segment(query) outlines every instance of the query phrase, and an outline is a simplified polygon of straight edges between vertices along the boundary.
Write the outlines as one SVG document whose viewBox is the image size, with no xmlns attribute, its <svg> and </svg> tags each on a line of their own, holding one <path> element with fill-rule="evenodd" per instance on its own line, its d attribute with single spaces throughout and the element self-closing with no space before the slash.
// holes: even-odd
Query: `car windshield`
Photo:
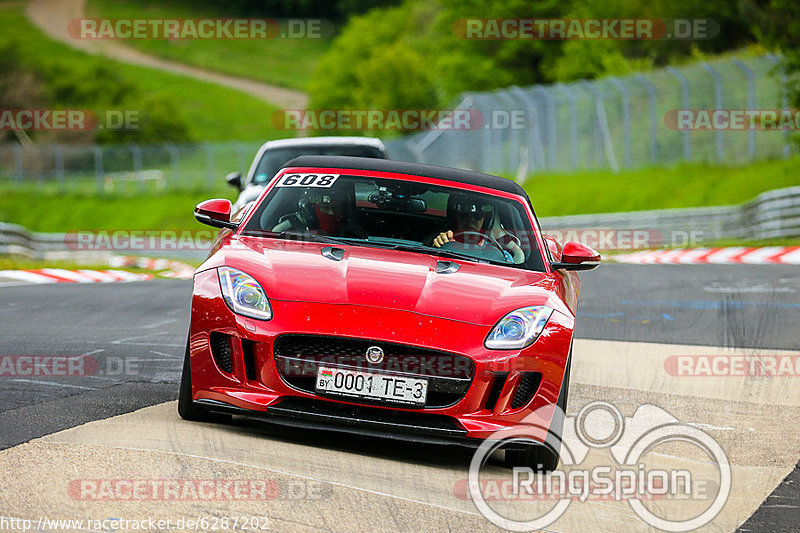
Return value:
<svg viewBox="0 0 800 533">
<path fill-rule="evenodd" d="M 531 223 L 523 203 L 519 201 L 457 188 L 403 180 L 356 176 L 315 174 L 284 174 L 257 207 L 242 233 L 248 235 L 390 248 L 466 260 L 492 263 L 538 271 L 545 270 Z"/>
<path fill-rule="evenodd" d="M 267 183 L 284 164 L 294 158 L 304 155 L 354 156 L 359 157 L 385 158 L 384 152 L 376 146 L 352 145 L 343 144 L 341 145 L 313 146 L 301 146 L 273 149 L 269 149 L 264 152 L 257 166 L 252 182 L 259 185 Z"/>
</svg>

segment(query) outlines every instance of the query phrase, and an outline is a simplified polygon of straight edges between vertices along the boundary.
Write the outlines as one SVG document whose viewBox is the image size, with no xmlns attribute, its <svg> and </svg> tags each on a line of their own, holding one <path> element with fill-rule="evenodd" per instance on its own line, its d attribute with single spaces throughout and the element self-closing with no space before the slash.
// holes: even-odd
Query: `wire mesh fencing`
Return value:
<svg viewBox="0 0 800 533">
<path fill-rule="evenodd" d="M 390 152 L 413 154 L 418 161 L 515 176 L 521 179 L 538 172 L 572 172 L 581 170 L 606 169 L 612 171 L 687 162 L 702 162 L 727 165 L 791 155 L 796 149 L 792 137 L 798 128 L 796 111 L 788 109 L 784 75 L 777 56 L 766 54 L 760 56 L 697 63 L 677 68 L 670 67 L 632 75 L 528 87 L 514 87 L 488 92 L 464 94 L 453 109 L 476 111 L 484 118 L 480 127 L 460 130 L 441 128 L 388 142 Z M 780 110 L 789 112 L 789 124 L 780 124 Z M 762 121 L 770 120 L 771 114 L 779 115 L 771 127 Z M 505 120 L 510 114 L 523 118 L 517 121 Z"/>
<path fill-rule="evenodd" d="M 798 151 L 793 138 L 800 126 L 800 115 L 789 109 L 779 57 L 770 54 L 665 68 L 626 76 L 526 87 L 511 87 L 495 91 L 465 93 L 453 107 L 481 120 L 466 127 L 451 127 L 459 121 L 448 121 L 447 125 L 386 142 L 389 157 L 514 176 L 520 181 L 541 172 L 567 173 L 585 170 L 619 170 L 693 162 L 727 165 L 787 156 Z M 25 187 L 62 192 L 83 192 L 141 194 L 165 190 L 197 189 L 224 190 L 223 175 L 237 171 L 245 174 L 260 143 L 254 142 L 106 146 L 88 145 L 32 145 L 8 144 L 0 146 L 0 186 Z M 748 127 L 748 112 L 755 113 L 759 122 L 770 112 L 788 112 L 794 120 L 788 127 Z M 727 127 L 701 123 L 703 113 L 720 111 Z M 734 127 L 735 114 L 744 115 L 744 127 Z"/>
</svg>

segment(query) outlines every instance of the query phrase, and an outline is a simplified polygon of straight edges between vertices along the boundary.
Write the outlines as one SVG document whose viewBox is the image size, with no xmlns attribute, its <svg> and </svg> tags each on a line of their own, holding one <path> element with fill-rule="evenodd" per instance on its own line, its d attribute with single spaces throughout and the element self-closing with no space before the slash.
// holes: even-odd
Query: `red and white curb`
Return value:
<svg viewBox="0 0 800 533">
<path fill-rule="evenodd" d="M 772 246 L 768 247 L 738 247 L 682 249 L 643 251 L 626 254 L 610 256 L 609 260 L 620 263 L 637 264 L 769 264 L 800 265 L 800 246 Z"/>
<path fill-rule="evenodd" d="M 146 269 L 159 271 L 166 270 L 166 272 L 159 272 L 160 276 L 178 279 L 193 279 L 195 269 L 188 264 L 173 260 L 148 258 L 144 257 L 114 256 L 109 260 L 109 265 L 113 267 L 137 267 Z"/>
<path fill-rule="evenodd" d="M 40 284 L 49 283 L 98 283 L 142 281 L 152 279 L 152 274 L 134 273 L 118 270 L 73 270 L 49 268 L 44 269 L 22 270 L 0 270 L 0 278 L 8 280 Z"/>
</svg>

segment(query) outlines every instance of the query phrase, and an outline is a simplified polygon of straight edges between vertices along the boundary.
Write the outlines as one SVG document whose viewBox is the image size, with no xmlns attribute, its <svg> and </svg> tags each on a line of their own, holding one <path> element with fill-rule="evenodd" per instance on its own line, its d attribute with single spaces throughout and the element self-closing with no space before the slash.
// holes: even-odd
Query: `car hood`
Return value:
<svg viewBox="0 0 800 533">
<path fill-rule="evenodd" d="M 555 290 L 561 281 L 559 275 L 534 272 L 515 268 L 456 260 L 461 267 L 454 273 L 436 273 L 437 260 L 448 260 L 425 254 L 359 246 L 336 246 L 344 250 L 343 258 L 337 261 L 324 256 L 322 251 L 328 244 L 247 237 L 234 237 L 205 263 L 200 270 L 225 265 L 247 272 L 260 283 L 271 300 L 299 301 L 370 306 L 414 312 L 429 316 L 489 326 L 494 324 L 509 311 L 529 305 L 548 305 L 568 315 L 572 314 Z"/>
</svg>

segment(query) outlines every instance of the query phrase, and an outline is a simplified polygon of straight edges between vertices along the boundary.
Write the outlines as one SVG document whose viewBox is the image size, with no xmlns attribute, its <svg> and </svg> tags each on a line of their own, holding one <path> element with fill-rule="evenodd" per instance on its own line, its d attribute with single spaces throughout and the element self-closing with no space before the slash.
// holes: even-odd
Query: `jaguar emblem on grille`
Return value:
<svg viewBox="0 0 800 533">
<path fill-rule="evenodd" d="M 371 364 L 378 364 L 382 362 L 384 358 L 384 353 L 383 349 L 379 346 L 372 346 L 367 349 L 366 356 L 367 361 Z"/>
</svg>

